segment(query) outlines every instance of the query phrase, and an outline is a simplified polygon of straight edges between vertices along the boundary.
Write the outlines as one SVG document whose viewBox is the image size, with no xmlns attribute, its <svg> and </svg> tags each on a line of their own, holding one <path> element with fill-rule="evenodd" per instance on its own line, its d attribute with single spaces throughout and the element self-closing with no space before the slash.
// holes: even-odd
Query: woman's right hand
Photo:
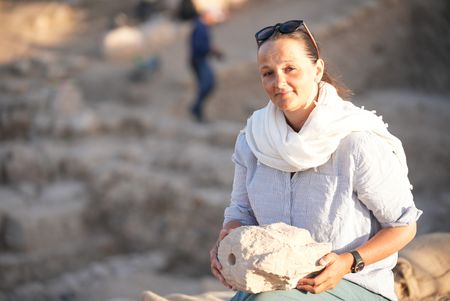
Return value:
<svg viewBox="0 0 450 301">
<path fill-rule="evenodd" d="M 231 289 L 232 289 L 232 286 L 225 281 L 225 279 L 221 273 L 222 266 L 219 261 L 217 255 L 218 257 L 218 249 L 220 241 L 232 231 L 232 229 L 222 229 L 219 234 L 219 238 L 210 251 L 211 272 L 223 285 Z"/>
</svg>

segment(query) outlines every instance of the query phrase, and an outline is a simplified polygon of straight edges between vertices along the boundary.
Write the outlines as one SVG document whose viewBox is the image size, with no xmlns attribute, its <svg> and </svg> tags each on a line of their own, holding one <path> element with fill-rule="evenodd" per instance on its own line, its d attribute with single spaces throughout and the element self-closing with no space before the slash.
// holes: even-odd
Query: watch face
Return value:
<svg viewBox="0 0 450 301">
<path fill-rule="evenodd" d="M 360 261 L 362 262 L 359 262 L 355 265 L 354 270 L 355 273 L 362 271 L 365 265 L 364 262 Z"/>
</svg>

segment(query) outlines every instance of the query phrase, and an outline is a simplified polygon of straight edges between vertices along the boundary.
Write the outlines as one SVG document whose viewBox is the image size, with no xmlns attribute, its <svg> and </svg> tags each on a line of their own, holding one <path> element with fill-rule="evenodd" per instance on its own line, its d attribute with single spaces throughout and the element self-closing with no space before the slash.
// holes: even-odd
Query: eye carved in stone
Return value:
<svg viewBox="0 0 450 301">
<path fill-rule="evenodd" d="M 231 252 L 228 256 L 228 261 L 227 259 L 228 264 L 232 266 L 236 264 L 236 256 L 232 253 Z"/>
</svg>

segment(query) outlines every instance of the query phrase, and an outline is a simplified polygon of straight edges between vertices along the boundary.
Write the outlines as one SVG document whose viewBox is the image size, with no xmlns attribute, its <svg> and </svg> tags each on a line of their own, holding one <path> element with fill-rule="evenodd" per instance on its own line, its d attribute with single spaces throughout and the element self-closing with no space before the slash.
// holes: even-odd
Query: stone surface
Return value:
<svg viewBox="0 0 450 301">
<path fill-rule="evenodd" d="M 320 258 L 331 251 L 331 243 L 316 243 L 307 230 L 287 225 L 282 222 L 265 226 L 243 226 L 234 230 L 220 242 L 218 253 L 218 257 L 223 267 L 222 274 L 228 283 L 238 290 L 256 293 L 265 291 L 291 289 L 295 287 L 298 281 L 305 276 L 318 271 L 324 268 L 317 263 Z"/>
<path fill-rule="evenodd" d="M 30 253 L 53 249 L 67 243 L 66 238 L 70 236 L 70 242 L 81 241 L 86 237 L 84 217 L 88 202 L 84 184 L 73 181 L 61 181 L 45 187 L 37 198 L 31 202 L 16 202 L 6 210 L 6 207 L 3 212 L 0 205 L 0 213 L 3 217 L 2 233 L 0 236 L 6 250 L 26 252 Z M 0 246 L 0 252 L 4 250 Z"/>
<path fill-rule="evenodd" d="M 112 30 L 104 37 L 103 44 L 103 52 L 107 58 L 116 61 L 125 61 L 129 60 L 133 61 L 137 58 L 144 58 L 153 55 L 161 50 L 165 46 L 171 44 L 175 38 L 179 37 L 179 27 L 177 27 L 175 23 L 164 17 L 157 17 L 159 18 L 152 19 L 142 24 L 138 27 L 124 26 Z"/>
<path fill-rule="evenodd" d="M 420 299 L 431 296 L 442 295 L 448 295 L 450 292 L 450 232 L 441 232 L 437 233 L 427 234 L 419 236 L 400 252 L 398 262 L 394 269 L 395 279 L 395 288 L 397 296 L 401 299 Z"/>
</svg>

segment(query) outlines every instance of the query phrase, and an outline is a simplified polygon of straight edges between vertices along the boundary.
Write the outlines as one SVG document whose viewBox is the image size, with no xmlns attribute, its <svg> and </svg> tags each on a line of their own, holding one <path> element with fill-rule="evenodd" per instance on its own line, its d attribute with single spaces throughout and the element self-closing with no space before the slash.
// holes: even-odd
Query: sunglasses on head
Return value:
<svg viewBox="0 0 450 301">
<path fill-rule="evenodd" d="M 319 49 L 315 40 L 311 33 L 306 25 L 303 20 L 291 20 L 283 23 L 278 23 L 274 25 L 266 27 L 258 31 L 255 35 L 256 41 L 258 46 L 260 46 L 266 41 L 277 31 L 283 34 L 289 34 L 299 30 L 303 27 L 306 33 L 311 40 L 317 52 L 318 57 L 320 57 Z"/>
</svg>

